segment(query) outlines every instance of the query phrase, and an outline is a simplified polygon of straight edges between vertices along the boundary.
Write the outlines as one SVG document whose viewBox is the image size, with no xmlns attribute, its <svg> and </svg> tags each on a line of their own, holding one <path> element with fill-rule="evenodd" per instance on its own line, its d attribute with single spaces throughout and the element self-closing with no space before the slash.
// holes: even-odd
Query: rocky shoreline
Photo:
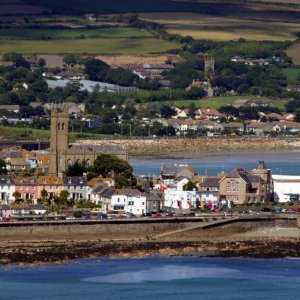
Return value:
<svg viewBox="0 0 300 300">
<path fill-rule="evenodd" d="M 300 149 L 300 138 L 292 137 L 277 137 L 273 138 L 267 137 L 247 137 L 227 136 L 225 137 L 220 137 L 214 138 L 202 137 L 193 139 L 189 138 L 173 138 L 135 139 L 105 140 L 82 140 L 75 142 L 81 144 L 108 145 L 113 145 L 111 144 L 125 146 L 130 156 L 155 156 L 179 152 L 211 152 L 230 151 L 234 152 L 241 151 L 249 152 L 258 150 L 261 151 L 268 151 L 285 150 Z"/>
<path fill-rule="evenodd" d="M 296 238 L 283 239 L 273 238 L 268 239 L 228 240 L 184 241 L 102 241 L 98 240 L 92 241 L 62 241 L 56 242 L 52 241 L 44 242 L 8 242 L 0 244 L 0 264 L 4 265 L 19 264 L 61 263 L 73 259 L 100 257 L 135 257 L 158 256 L 186 256 L 192 255 L 199 256 L 265 258 L 300 257 L 300 239 Z"/>
</svg>

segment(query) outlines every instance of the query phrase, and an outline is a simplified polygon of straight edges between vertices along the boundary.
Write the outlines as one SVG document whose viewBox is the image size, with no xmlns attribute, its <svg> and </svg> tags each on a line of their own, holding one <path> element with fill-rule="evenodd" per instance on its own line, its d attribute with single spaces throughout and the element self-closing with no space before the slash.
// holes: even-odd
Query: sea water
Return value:
<svg viewBox="0 0 300 300">
<path fill-rule="evenodd" d="M 112 259 L 104 258 L 75 260 L 67 264 L 19 267 L 2 267 L 0 273 L 0 299 L 49 299 L 53 300 L 60 299 L 70 299 L 74 300 L 81 299 L 107 299 L 111 300 L 124 299 L 152 299 L 156 300 L 165 299 L 179 300 L 192 299 L 226 299 L 230 300 L 239 299 L 247 300 L 272 299 L 300 299 L 300 259 L 252 259 L 228 258 L 178 257 L 149 257 L 147 258 L 131 259 L 118 258 Z"/>
<path fill-rule="evenodd" d="M 271 169 L 273 174 L 282 175 L 300 175 L 300 154 L 299 150 L 292 151 L 283 150 L 285 151 L 251 152 L 200 152 L 190 153 L 192 152 L 171 154 L 172 158 L 157 157 L 149 158 L 130 158 L 129 162 L 132 166 L 136 175 L 159 175 L 162 162 L 163 163 L 174 164 L 174 163 L 191 165 L 200 175 L 216 175 L 220 172 L 228 172 L 235 168 L 243 168 L 247 170 L 251 170 L 257 167 L 259 161 L 261 160 L 265 161 L 267 168 Z"/>
</svg>

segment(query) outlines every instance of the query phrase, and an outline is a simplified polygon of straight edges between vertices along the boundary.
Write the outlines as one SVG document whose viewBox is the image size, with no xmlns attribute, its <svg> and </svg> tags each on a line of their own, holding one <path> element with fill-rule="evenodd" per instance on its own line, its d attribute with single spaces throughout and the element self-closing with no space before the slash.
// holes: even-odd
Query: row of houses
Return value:
<svg viewBox="0 0 300 300">
<path fill-rule="evenodd" d="M 215 176 L 199 176 L 191 166 L 174 164 L 170 165 L 162 164 L 161 168 L 160 183 L 155 187 L 164 191 L 164 206 L 177 209 L 179 208 L 186 209 L 207 206 L 212 209 L 217 207 L 230 206 L 233 204 L 258 203 L 266 203 L 270 201 L 281 202 L 300 202 L 300 176 L 278 175 L 272 174 L 271 170 L 267 168 L 264 162 L 260 161 L 255 169 L 249 171 L 239 168 L 237 168 L 226 174 L 223 172 Z M 193 183 L 196 188 L 188 191 L 183 187 L 190 181 Z"/>
<path fill-rule="evenodd" d="M 195 172 L 190 166 L 182 165 L 178 165 L 168 166 L 162 165 L 161 174 L 161 180 L 160 185 L 156 187 L 164 191 L 164 206 L 176 209 L 185 209 L 196 208 L 200 206 L 207 206 L 210 208 L 215 208 L 223 205 L 230 206 L 233 204 L 256 203 L 265 203 L 273 200 L 273 183 L 271 171 L 266 166 L 264 162 L 260 161 L 256 169 L 249 171 L 239 168 L 233 170 L 227 174 L 222 173 L 217 176 L 197 176 Z M 186 190 L 186 186 L 190 180 L 196 187 L 191 190 Z"/>
<path fill-rule="evenodd" d="M 155 183 L 153 189 L 146 192 L 135 189 L 116 189 L 114 180 L 110 178 L 103 178 L 97 177 L 88 181 L 86 176 L 63 177 L 51 176 L 27 177 L 18 177 L 11 175 L 0 175 L 0 200 L 2 205 L 10 205 L 22 199 L 28 203 L 37 204 L 37 199 L 46 197 L 50 202 L 60 195 L 62 191 L 68 191 L 68 198 L 77 201 L 91 201 L 100 206 L 103 212 L 127 212 L 138 216 L 148 212 L 159 211 L 163 208 L 173 210 L 193 209 L 204 207 L 211 209 L 250 203 L 267 203 L 273 200 L 279 202 L 300 201 L 300 176 L 294 176 L 272 175 L 271 170 L 267 168 L 264 162 L 260 161 L 255 169 L 249 171 L 241 168 L 237 168 L 226 174 L 222 173 L 215 176 L 199 176 L 191 166 L 175 164 L 171 165 L 163 164 L 160 176 Z M 192 188 L 187 186 L 192 182 Z"/>
<path fill-rule="evenodd" d="M 18 200 L 22 199 L 30 203 L 37 204 L 38 199 L 46 197 L 50 202 L 60 195 L 62 191 L 68 191 L 68 199 L 76 201 L 84 200 L 93 202 L 97 205 L 101 206 L 104 212 L 112 211 L 132 213 L 136 215 L 141 215 L 148 211 L 154 211 L 158 210 L 162 207 L 162 203 L 160 193 L 156 192 L 152 193 L 145 193 L 135 189 L 116 189 L 114 179 L 97 177 L 88 181 L 86 176 L 69 176 L 61 178 L 57 176 L 19 177 L 11 175 L 0 175 L 0 200 L 2 204 L 8 205 L 14 203 Z"/>
<path fill-rule="evenodd" d="M 267 133 L 273 132 L 285 134 L 295 134 L 300 132 L 300 123 L 296 122 L 285 121 L 275 122 L 246 122 L 248 123 L 236 122 L 221 123 L 211 120 L 199 120 L 189 119 L 185 120 L 177 119 L 170 119 L 156 118 L 151 121 L 152 125 L 156 121 L 166 127 L 171 125 L 175 130 L 178 135 L 184 134 L 189 131 L 206 131 L 209 136 L 215 134 L 230 133 L 247 134 L 251 134 L 259 136 L 263 135 Z"/>
<path fill-rule="evenodd" d="M 205 120 L 218 120 L 222 117 L 228 119 L 235 120 L 238 118 L 233 115 L 222 113 L 216 109 L 212 108 L 199 108 L 192 112 L 192 114 L 197 121 L 198 119 Z M 287 113 L 282 115 L 278 113 L 272 113 L 266 114 L 262 112 L 258 113 L 260 121 L 263 117 L 267 121 L 292 121 L 295 117 L 292 113 Z M 172 119 L 186 119 L 190 118 L 191 113 L 190 109 L 186 108 L 182 109 L 175 106 L 172 106 L 175 113 L 172 117 Z M 244 101 L 250 101 L 251 104 L 248 106 L 254 107 L 258 101 L 254 102 L 247 100 L 237 100 L 242 102 L 237 102 L 236 107 L 246 106 Z M 266 106 L 260 105 L 264 108 Z"/>
</svg>

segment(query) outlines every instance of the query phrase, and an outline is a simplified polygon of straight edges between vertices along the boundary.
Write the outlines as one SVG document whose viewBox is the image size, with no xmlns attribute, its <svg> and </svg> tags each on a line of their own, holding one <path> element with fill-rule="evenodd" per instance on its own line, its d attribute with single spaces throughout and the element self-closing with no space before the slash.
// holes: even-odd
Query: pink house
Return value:
<svg viewBox="0 0 300 300">
<path fill-rule="evenodd" d="M 33 177 L 17 177 L 16 180 L 16 184 L 15 182 L 16 187 L 15 191 L 20 193 L 21 195 L 21 197 L 20 198 L 24 200 L 30 200 L 34 203 L 35 203 L 39 196 L 38 184 L 37 183 L 37 178 L 32 176 Z"/>
</svg>

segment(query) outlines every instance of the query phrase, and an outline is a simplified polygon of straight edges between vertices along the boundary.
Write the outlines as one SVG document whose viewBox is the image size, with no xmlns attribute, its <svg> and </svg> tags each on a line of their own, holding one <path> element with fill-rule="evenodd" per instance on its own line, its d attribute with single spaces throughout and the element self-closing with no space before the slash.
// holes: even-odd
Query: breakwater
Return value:
<svg viewBox="0 0 300 300">
<path fill-rule="evenodd" d="M 100 220 L 62 221 L 14 222 L 0 223 L 0 242 L 7 241 L 24 241 L 37 240 L 41 241 L 58 240 L 121 240 L 148 239 L 160 234 L 184 229 L 185 234 L 192 236 L 191 231 L 196 231 L 199 238 L 208 236 L 206 232 L 212 235 L 245 231 L 267 226 L 272 227 L 279 225 L 287 227 L 296 227 L 300 226 L 300 220 L 297 215 L 282 217 L 265 216 L 235 217 L 226 219 L 218 218 L 212 216 L 188 218 L 140 219 Z"/>
</svg>

